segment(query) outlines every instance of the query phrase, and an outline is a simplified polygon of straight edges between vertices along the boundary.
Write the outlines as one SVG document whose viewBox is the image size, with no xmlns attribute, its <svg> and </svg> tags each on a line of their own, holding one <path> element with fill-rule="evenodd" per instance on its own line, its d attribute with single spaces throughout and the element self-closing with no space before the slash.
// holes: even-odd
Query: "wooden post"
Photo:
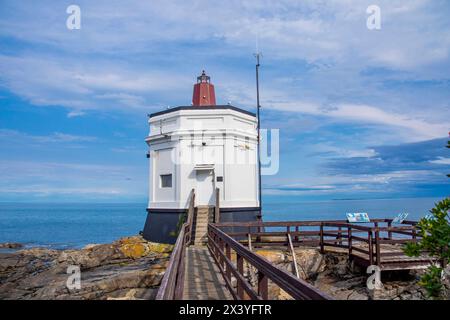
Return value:
<svg viewBox="0 0 450 320">
<path fill-rule="evenodd" d="M 324 251 L 324 244 L 323 227 L 323 223 L 321 223 L 320 226 L 320 251 L 323 255 Z"/>
<path fill-rule="evenodd" d="M 351 227 L 348 227 L 348 248 L 349 256 L 349 260 L 351 259 L 352 251 L 352 231 Z"/>
<path fill-rule="evenodd" d="M 294 238 L 297 243 L 299 240 L 299 236 L 296 234 Z M 299 231 L 299 226 L 296 226 L 295 228 L 295 232 L 298 233 Z"/>
<path fill-rule="evenodd" d="M 216 192 L 215 195 L 216 199 L 215 210 L 215 223 L 219 223 L 220 221 L 220 189 L 218 188 L 216 188 Z"/>
<path fill-rule="evenodd" d="M 377 266 L 381 266 L 381 258 L 380 245 L 380 241 L 379 230 L 377 227 L 375 232 L 376 250 L 376 262 Z"/>
<path fill-rule="evenodd" d="M 339 226 L 338 228 L 338 232 L 337 239 L 339 240 L 338 243 L 338 244 L 342 245 L 342 227 Z"/>
<path fill-rule="evenodd" d="M 192 189 L 191 191 L 191 195 L 188 212 L 188 217 L 187 217 L 189 228 L 189 243 L 186 245 L 190 245 L 192 242 L 192 238 L 193 238 L 192 234 L 193 224 L 193 218 L 195 211 L 195 189 Z"/>
<path fill-rule="evenodd" d="M 244 260 L 242 256 L 237 253 L 237 267 L 239 274 L 244 275 Z M 244 298 L 244 289 L 242 284 L 239 278 L 236 278 L 237 282 L 237 294 L 239 298 L 243 300 Z"/>
<path fill-rule="evenodd" d="M 231 263 L 231 249 L 229 245 L 227 243 L 225 247 L 226 255 L 226 256 Z M 227 264 L 226 271 L 226 276 L 229 281 L 231 281 L 231 270 L 229 266 Z"/>
<path fill-rule="evenodd" d="M 220 249 L 219 262 L 221 267 L 224 268 L 225 264 L 223 256 L 224 252 L 224 242 L 221 238 L 219 244 Z"/>
<path fill-rule="evenodd" d="M 268 300 L 268 277 L 265 276 L 262 272 L 258 272 L 258 295 L 262 297 L 263 300 Z"/>
<path fill-rule="evenodd" d="M 214 253 L 217 258 L 218 256 L 218 251 L 217 246 L 214 246 Z M 217 238 L 217 234 L 214 234 L 214 243 L 217 244 L 218 242 Z"/>
<path fill-rule="evenodd" d="M 256 271 L 254 271 L 253 266 L 249 263 L 247 263 L 248 270 L 250 279 L 250 281 L 252 284 L 256 282 Z M 251 235 L 252 234 L 248 233 L 248 248 L 251 252 L 252 250 L 252 240 Z"/>
<path fill-rule="evenodd" d="M 368 231 L 368 241 L 369 257 L 369 264 L 372 265 L 373 265 L 373 245 L 372 232 L 370 231 Z"/>
<path fill-rule="evenodd" d="M 291 235 L 289 233 L 287 234 L 288 240 L 288 241 L 290 249 L 292 255 L 293 263 L 295 274 L 297 278 L 300 278 L 298 269 L 296 256 L 294 248 L 292 241 Z"/>
<path fill-rule="evenodd" d="M 392 231 L 389 230 L 388 232 L 388 236 L 389 240 L 392 240 Z M 390 221 L 392 220 L 388 221 L 388 228 L 391 228 L 392 226 L 392 221 Z"/>
</svg>

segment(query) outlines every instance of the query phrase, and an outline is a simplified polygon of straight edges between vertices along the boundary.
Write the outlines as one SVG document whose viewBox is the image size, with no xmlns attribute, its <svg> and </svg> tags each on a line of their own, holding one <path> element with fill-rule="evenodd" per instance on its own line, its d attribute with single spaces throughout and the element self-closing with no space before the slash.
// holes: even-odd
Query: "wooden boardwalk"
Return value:
<svg viewBox="0 0 450 320">
<path fill-rule="evenodd" d="M 392 219 L 374 219 L 368 224 L 362 225 L 339 221 L 232 222 L 210 223 L 209 214 L 201 214 L 194 217 L 193 193 L 187 219 L 181 229 L 156 298 L 160 300 L 184 299 L 195 300 L 225 300 L 238 299 L 265 300 L 269 299 L 269 282 L 289 294 L 292 298 L 300 300 L 331 300 L 332 297 L 254 253 L 251 248 L 287 247 L 293 252 L 297 246 L 318 247 L 322 253 L 338 250 L 347 253 L 351 262 L 361 266 L 377 265 L 382 271 L 420 269 L 436 263 L 425 253 L 418 257 L 407 257 L 403 251 L 404 244 L 420 241 L 421 236 L 417 233 L 416 222 L 407 220 L 395 226 Z M 253 266 L 258 271 L 258 280 L 256 284 L 245 276 L 245 263 Z M 207 233 L 205 236 L 205 224 Z"/>
<path fill-rule="evenodd" d="M 425 269 L 434 263 L 433 258 L 423 252 L 419 257 L 412 257 L 406 256 L 402 248 L 402 246 L 394 244 L 380 244 L 380 250 L 382 254 L 380 258 L 380 266 L 382 271 L 402 270 Z M 371 264 L 367 255 L 357 251 L 353 251 L 350 258 L 363 267 L 367 267 Z M 353 246 L 367 251 L 368 245 L 360 243 Z"/>
<path fill-rule="evenodd" d="M 190 246 L 186 248 L 185 265 L 185 272 L 183 296 L 183 300 L 232 300 L 232 297 L 227 288 L 220 272 L 215 262 L 206 246 Z"/>
</svg>

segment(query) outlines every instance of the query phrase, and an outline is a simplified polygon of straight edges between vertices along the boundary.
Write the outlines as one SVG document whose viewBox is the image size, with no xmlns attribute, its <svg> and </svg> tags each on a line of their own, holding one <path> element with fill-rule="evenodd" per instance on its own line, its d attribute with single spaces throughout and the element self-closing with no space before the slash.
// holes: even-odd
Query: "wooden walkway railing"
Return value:
<svg viewBox="0 0 450 320">
<path fill-rule="evenodd" d="M 182 298 L 185 272 L 185 261 L 186 247 L 191 243 L 192 237 L 192 232 L 193 218 L 195 207 L 195 191 L 193 188 L 190 195 L 190 202 L 188 211 L 187 220 L 182 226 L 170 258 L 169 263 L 163 278 L 155 300 L 178 300 Z"/>
<path fill-rule="evenodd" d="M 392 226 L 392 219 L 374 219 L 369 223 L 360 224 L 350 223 L 344 220 L 318 221 L 257 222 L 239 223 L 224 223 L 216 224 L 217 227 L 223 230 L 236 228 L 247 229 L 246 231 L 226 233 L 237 239 L 250 239 L 239 241 L 245 244 L 251 241 L 253 247 L 280 246 L 299 246 L 303 245 L 320 247 L 321 252 L 324 252 L 326 247 L 342 248 L 348 250 L 349 258 L 362 266 L 377 265 L 386 270 L 424 268 L 432 262 L 425 252 L 421 257 L 415 258 L 408 257 L 404 254 L 400 245 L 410 242 L 416 242 L 420 238 L 417 232 L 414 221 L 405 221 L 400 225 Z M 254 231 L 264 229 L 264 232 Z"/>
<path fill-rule="evenodd" d="M 349 223 L 343 220 L 321 221 L 254 222 L 222 223 L 209 223 L 207 247 L 224 279 L 226 285 L 234 299 L 246 299 L 263 300 L 269 298 L 269 281 L 283 290 L 296 299 L 312 299 L 316 300 L 331 299 L 331 297 L 284 270 L 275 266 L 251 250 L 253 248 L 272 246 L 287 246 L 292 251 L 299 246 L 318 246 L 323 253 L 328 246 L 347 250 L 350 259 L 363 266 L 378 265 L 383 270 L 411 269 L 428 266 L 432 261 L 425 253 L 419 258 L 410 258 L 405 256 L 400 245 L 409 242 L 419 240 L 414 221 L 405 221 L 400 225 L 392 226 L 392 219 L 373 219 L 371 223 L 361 224 Z M 190 245 L 195 204 L 195 193 L 192 189 L 187 221 L 182 226 L 159 290 L 156 299 L 161 300 L 182 299 L 185 274 L 185 263 L 186 247 Z M 249 265 L 249 269 L 256 270 L 256 280 L 245 274 L 244 261 Z M 227 228 L 231 230 L 239 230 L 239 232 L 226 232 Z M 216 222 L 221 212 L 216 211 Z"/>
<path fill-rule="evenodd" d="M 268 283 L 271 281 L 290 295 L 295 299 L 308 300 L 327 300 L 332 299 L 330 296 L 318 290 L 308 283 L 277 267 L 264 258 L 252 252 L 237 241 L 212 224 L 208 225 L 208 247 L 225 280 L 225 282 L 234 299 L 240 300 L 244 299 L 259 300 L 265 300 L 269 299 Z M 244 260 L 257 270 L 257 288 L 253 288 L 251 283 L 244 274 Z M 234 276 L 237 282 L 236 287 L 232 286 L 232 276 Z M 236 264 L 232 260 L 232 250 L 236 256 Z"/>
</svg>

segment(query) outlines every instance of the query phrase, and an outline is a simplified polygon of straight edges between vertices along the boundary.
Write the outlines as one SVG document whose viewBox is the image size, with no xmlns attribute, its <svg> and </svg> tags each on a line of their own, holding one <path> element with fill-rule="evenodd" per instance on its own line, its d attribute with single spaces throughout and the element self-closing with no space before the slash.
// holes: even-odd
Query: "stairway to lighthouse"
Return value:
<svg viewBox="0 0 450 320">
<path fill-rule="evenodd" d="M 206 205 L 200 206 L 200 205 L 195 208 L 195 214 L 193 224 L 193 240 L 194 246 L 205 246 L 207 242 L 207 227 L 208 223 L 213 222 L 214 206 L 210 206 Z"/>
<path fill-rule="evenodd" d="M 193 245 L 186 247 L 185 266 L 185 272 L 183 296 L 182 299 L 193 300 L 231 300 L 232 296 L 229 292 L 217 266 L 207 247 L 207 227 L 209 222 L 213 222 L 214 216 L 215 206 L 204 205 L 195 207 L 192 232 L 193 236 Z"/>
</svg>

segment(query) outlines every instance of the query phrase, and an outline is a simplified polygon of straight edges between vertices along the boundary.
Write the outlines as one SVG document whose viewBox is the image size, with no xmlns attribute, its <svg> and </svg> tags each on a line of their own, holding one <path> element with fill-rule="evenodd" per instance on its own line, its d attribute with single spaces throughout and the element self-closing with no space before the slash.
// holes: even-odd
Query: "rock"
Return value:
<svg viewBox="0 0 450 320">
<path fill-rule="evenodd" d="M 285 291 L 281 289 L 280 290 L 280 291 L 278 295 L 278 300 L 293 300 L 292 296 L 290 295 Z"/>
<path fill-rule="evenodd" d="M 87 245 L 83 247 L 83 249 L 88 250 L 88 249 L 92 249 L 94 247 L 100 245 L 98 244 L 87 244 Z"/>
<path fill-rule="evenodd" d="M 110 244 L 89 245 L 79 250 L 66 250 L 62 251 L 36 248 L 9 253 L 0 254 L 0 299 L 154 299 L 168 263 L 173 246 L 149 242 L 139 236 L 120 239 Z M 69 290 L 65 283 L 72 274 L 67 272 L 69 266 L 79 267 L 81 279 L 81 289 L 72 288 Z"/>
<path fill-rule="evenodd" d="M 320 253 L 318 249 L 314 248 L 304 248 L 300 249 L 296 249 L 295 252 L 297 263 L 298 268 L 300 277 L 306 280 L 316 278 L 317 274 L 324 271 L 326 265 L 324 259 L 323 255 Z M 290 259 L 292 260 L 292 256 Z"/>
<path fill-rule="evenodd" d="M 3 249 L 18 249 L 23 247 L 23 244 L 19 243 L 12 243 L 6 242 L 8 243 L 0 243 L 0 248 Z"/>
<path fill-rule="evenodd" d="M 254 251 L 254 252 L 268 260 L 270 262 L 277 264 L 285 262 L 286 256 L 284 252 L 280 250 L 279 250 L 259 249 Z"/>
</svg>

